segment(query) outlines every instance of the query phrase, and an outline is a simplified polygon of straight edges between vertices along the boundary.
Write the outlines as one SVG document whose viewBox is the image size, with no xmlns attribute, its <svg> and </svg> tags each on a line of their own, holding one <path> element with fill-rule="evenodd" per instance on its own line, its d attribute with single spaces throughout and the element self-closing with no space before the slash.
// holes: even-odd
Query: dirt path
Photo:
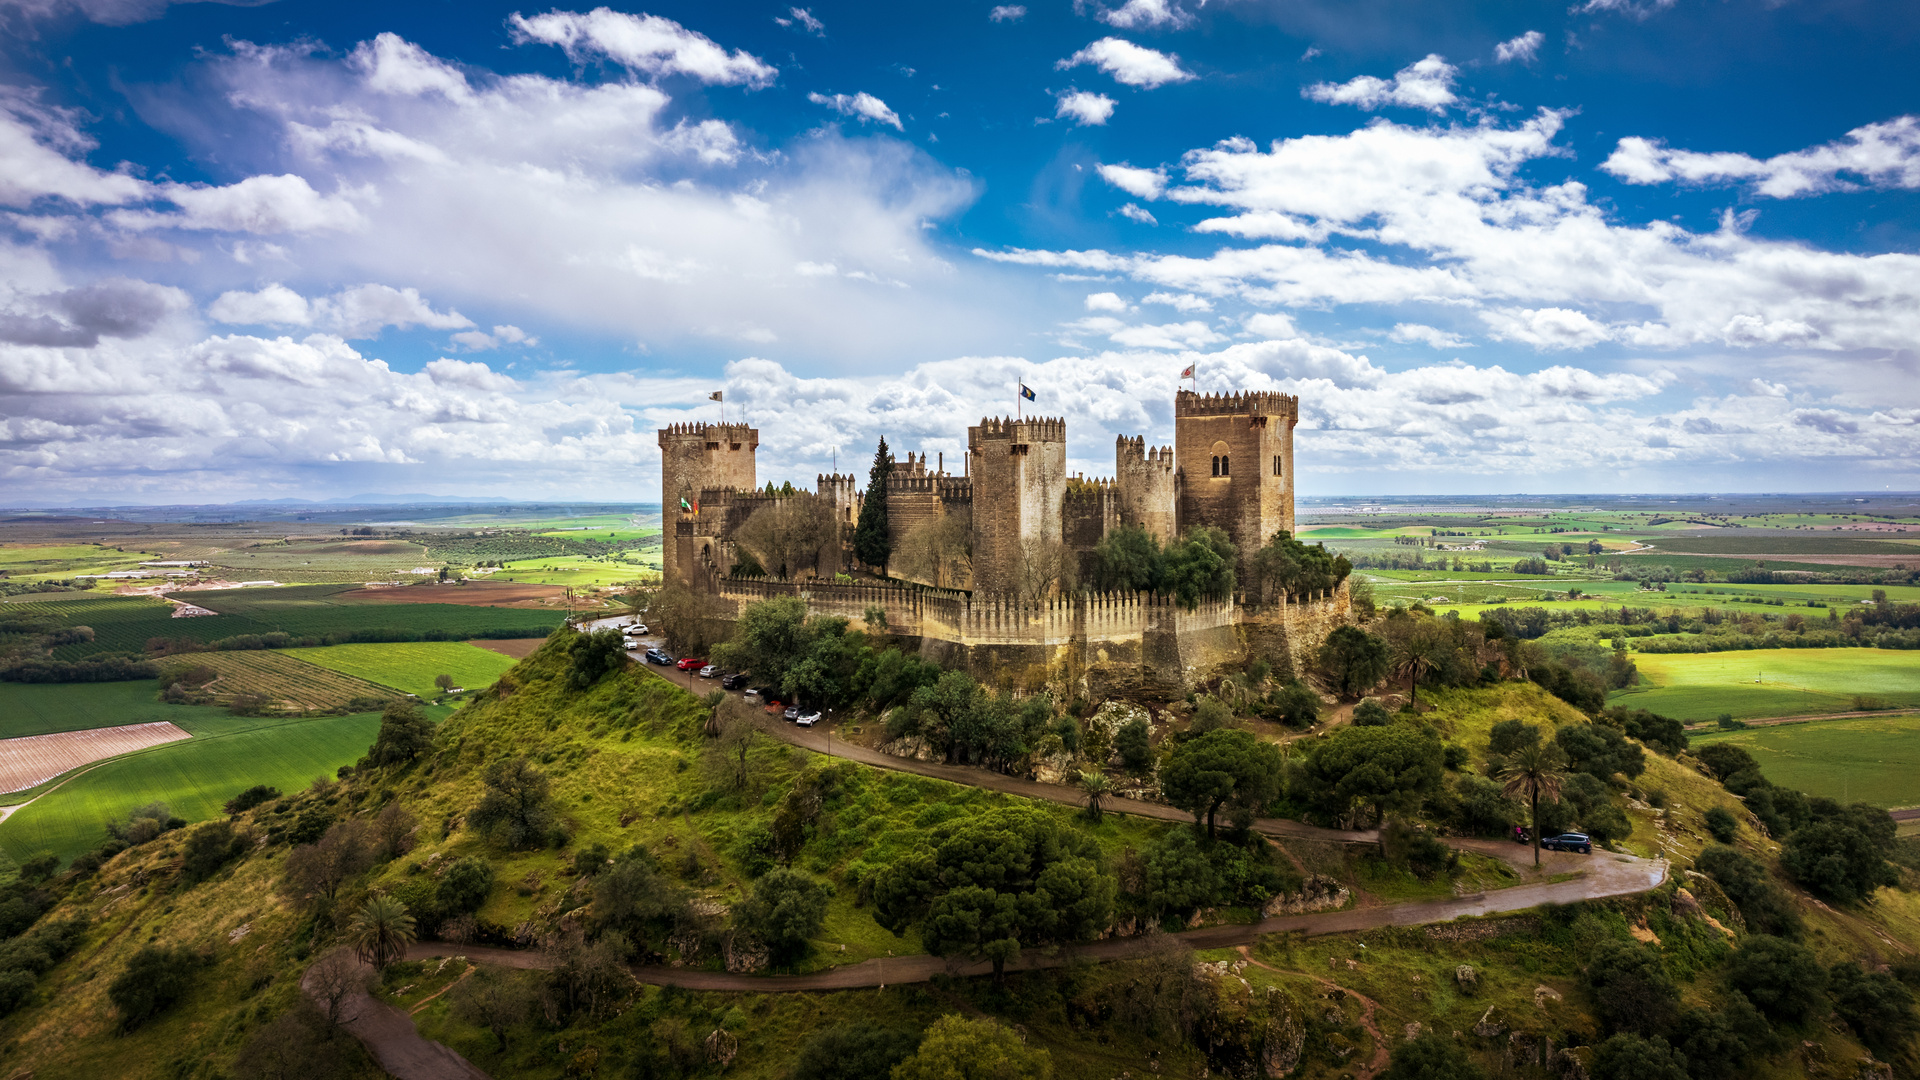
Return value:
<svg viewBox="0 0 1920 1080">
<path fill-rule="evenodd" d="M 1882 717 L 1897 717 L 1909 715 L 1914 711 L 1910 708 L 1891 708 L 1891 709 L 1796 715 L 1792 716 L 1747 720 L 1743 722 L 1746 728 L 1760 727 L 1838 719 Z M 1720 730 L 1716 720 L 1685 725 L 1685 730 L 1689 732 L 1710 732 Z"/>
<path fill-rule="evenodd" d="M 1354 1067 L 1354 1080 L 1370 1080 L 1385 1069 L 1389 1063 L 1391 1048 L 1376 1021 L 1377 1002 L 1365 995 L 1318 976 L 1308 976 L 1322 985 L 1352 996 L 1360 1002 L 1363 1010 L 1360 1025 L 1369 1035 L 1375 1048 L 1368 1063 Z M 1249 964 L 1280 974 L 1293 974 L 1264 963 L 1252 957 L 1250 947 L 1243 945 L 1236 949 Z"/>
<path fill-rule="evenodd" d="M 374 998 L 364 991 L 358 991 L 343 1003 L 340 1025 L 362 1043 L 384 1071 L 399 1080 L 492 1080 L 489 1076 L 447 1046 L 421 1036 L 408 1013 Z M 304 977 L 301 986 L 312 997 L 315 992 Z"/>
</svg>

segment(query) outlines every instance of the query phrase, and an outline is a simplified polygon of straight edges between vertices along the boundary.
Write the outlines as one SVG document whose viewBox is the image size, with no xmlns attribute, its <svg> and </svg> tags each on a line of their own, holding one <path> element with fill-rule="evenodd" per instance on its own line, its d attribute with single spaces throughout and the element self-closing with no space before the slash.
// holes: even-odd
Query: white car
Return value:
<svg viewBox="0 0 1920 1080">
<path fill-rule="evenodd" d="M 813 726 L 821 720 L 822 716 L 821 712 L 817 710 L 803 713 L 795 718 L 795 723 L 800 726 L 809 727 Z"/>
<path fill-rule="evenodd" d="M 638 622 L 629 625 L 626 631 L 627 635 L 644 635 L 649 633 L 649 629 L 646 624 Z"/>
</svg>

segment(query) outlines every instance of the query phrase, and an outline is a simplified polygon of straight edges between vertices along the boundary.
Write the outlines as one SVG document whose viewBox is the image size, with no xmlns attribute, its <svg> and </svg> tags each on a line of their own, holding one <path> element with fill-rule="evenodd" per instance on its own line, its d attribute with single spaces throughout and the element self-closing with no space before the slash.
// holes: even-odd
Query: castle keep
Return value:
<svg viewBox="0 0 1920 1080">
<path fill-rule="evenodd" d="M 1298 398 L 1277 393 L 1201 394 L 1181 390 L 1175 397 L 1175 445 L 1152 448 L 1140 436 L 1118 438 L 1112 479 L 1067 474 L 1065 418 L 985 418 L 969 428 L 960 476 L 922 454 L 896 457 L 885 492 L 857 492 L 853 475 L 819 476 L 816 493 L 829 506 L 838 541 L 824 545 L 819 566 L 788 581 L 736 577 L 736 535 L 754 514 L 791 496 L 756 489 L 757 430 L 738 424 L 683 424 L 661 429 L 665 576 L 711 597 L 723 617 L 756 600 L 777 595 L 804 595 L 813 611 L 860 620 L 872 607 L 885 610 L 890 632 L 919 639 L 923 652 L 987 678 L 1036 686 L 1064 673 L 1088 686 L 1142 681 L 1171 686 L 1188 685 L 1215 667 L 1259 654 L 1299 671 L 1309 651 L 1348 616 L 1345 586 L 1326 596 L 1285 596 L 1254 609 L 1241 597 L 1188 610 L 1150 596 L 1070 594 L 1056 587 L 1086 561 L 1102 538 L 1120 526 L 1139 526 L 1166 544 L 1197 525 L 1221 528 L 1239 549 L 1238 581 L 1248 581 L 1249 559 L 1277 532 L 1295 530 L 1293 432 L 1298 420 Z M 887 582 L 833 583 L 834 574 L 863 570 L 852 554 L 851 536 L 865 498 L 885 498 L 894 555 Z"/>
</svg>

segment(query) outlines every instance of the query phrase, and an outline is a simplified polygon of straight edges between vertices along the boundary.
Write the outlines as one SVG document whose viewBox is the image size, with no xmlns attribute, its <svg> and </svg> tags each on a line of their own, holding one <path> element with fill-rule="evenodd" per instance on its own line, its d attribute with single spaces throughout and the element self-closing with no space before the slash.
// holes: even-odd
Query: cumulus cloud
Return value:
<svg viewBox="0 0 1920 1080">
<path fill-rule="evenodd" d="M 349 339 L 373 338 L 386 328 L 464 329 L 475 325 L 456 311 L 436 312 L 415 288 L 396 289 L 379 283 L 362 285 L 310 301 L 277 282 L 255 292 L 231 291 L 222 294 L 209 307 L 209 316 L 226 324 L 319 328 Z"/>
<path fill-rule="evenodd" d="M 157 189 L 161 197 L 179 207 L 179 211 L 120 210 L 110 213 L 109 221 L 128 230 L 175 229 L 252 233 L 262 235 L 327 231 L 355 231 L 365 226 L 365 219 L 353 200 L 344 195 L 321 195 L 301 175 L 257 175 L 233 184 L 221 186 L 167 184 Z"/>
<path fill-rule="evenodd" d="M 1543 349 L 1584 349 L 1612 337 L 1611 331 L 1583 312 L 1559 307 L 1537 309 L 1507 308 L 1481 312 L 1481 317 L 1488 325 L 1490 334 L 1497 340 L 1517 341 Z"/>
<path fill-rule="evenodd" d="M 45 294 L 15 296 L 9 310 L 0 310 L 0 344 L 51 347 L 92 347 L 103 338 L 137 338 L 154 330 L 167 317 L 190 306 L 191 300 L 183 290 L 127 278 L 107 278 L 92 284 Z"/>
<path fill-rule="evenodd" d="M 797 24 L 803 31 L 818 36 L 825 36 L 824 23 L 812 14 L 810 10 L 797 7 L 791 7 L 788 16 L 776 16 L 774 22 L 783 27 L 790 27 Z"/>
<path fill-rule="evenodd" d="M 79 129 L 79 112 L 42 105 L 31 91 L 0 87 L 0 205 L 25 208 L 42 199 L 59 200 L 74 206 L 118 205 L 145 199 L 148 185 L 133 177 L 94 168 L 85 162 L 84 156 L 98 144 Z"/>
<path fill-rule="evenodd" d="M 1496 45 L 1494 52 L 1496 62 L 1503 63 L 1517 61 L 1530 64 L 1537 58 L 1538 50 L 1544 42 L 1544 35 L 1538 31 L 1530 30 L 1516 37 Z"/>
<path fill-rule="evenodd" d="M 1056 118 L 1071 119 L 1081 126 L 1104 125 L 1113 114 L 1116 104 L 1113 99 L 1101 94 L 1075 90 L 1070 90 L 1059 95 L 1057 99 Z"/>
<path fill-rule="evenodd" d="M 1091 64 L 1120 83 L 1150 90 L 1165 85 L 1193 80 L 1196 76 L 1180 67 L 1178 56 L 1137 45 L 1122 39 L 1110 37 L 1095 41 L 1071 56 L 1056 63 L 1056 68 L 1064 70 L 1084 64 Z"/>
<path fill-rule="evenodd" d="M 1391 340 L 1400 343 L 1420 343 L 1436 349 L 1447 349 L 1471 347 L 1472 343 L 1460 335 L 1423 324 L 1402 322 L 1395 325 L 1388 335 Z"/>
<path fill-rule="evenodd" d="M 1097 172 L 1109 184 L 1127 193 L 1143 199 L 1157 199 L 1166 190 L 1167 178 L 1164 169 L 1143 169 L 1124 164 L 1103 164 L 1097 165 Z"/>
<path fill-rule="evenodd" d="M 903 130 L 901 121 L 897 114 L 880 99 L 863 91 L 853 95 L 839 94 L 825 95 L 814 92 L 808 94 L 808 100 L 816 104 L 827 106 L 842 115 L 853 117 L 864 123 L 870 122 L 889 125 L 899 130 Z"/>
<path fill-rule="evenodd" d="M 1174 293 L 1160 291 L 1151 293 L 1143 298 L 1142 302 L 1169 305 L 1182 312 L 1203 312 L 1212 311 L 1213 304 L 1205 298 L 1186 293 Z"/>
<path fill-rule="evenodd" d="M 1128 306 L 1116 293 L 1108 291 L 1090 294 L 1085 297 L 1084 305 L 1086 310 L 1092 312 L 1099 312 L 1103 311 L 1123 314 L 1128 311 Z"/>
<path fill-rule="evenodd" d="M 1315 101 L 1332 104 L 1350 104 L 1369 111 L 1389 106 L 1417 108 L 1440 114 L 1459 100 L 1451 88 L 1459 70 L 1435 53 L 1397 72 L 1391 81 L 1371 76 L 1360 76 L 1343 83 L 1316 83 L 1302 89 L 1302 96 Z"/>
<path fill-rule="evenodd" d="M 1097 16 L 1101 21 L 1121 29 L 1183 28 L 1192 24 L 1195 18 L 1171 0 L 1129 0 L 1116 9 L 1102 9 Z"/>
<path fill-rule="evenodd" d="M 730 53 L 709 38 L 670 19 L 647 14 L 635 15 L 602 7 L 585 14 L 557 10 L 530 18 L 515 13 L 508 18 L 516 40 L 560 46 L 576 64 L 602 58 L 651 76 L 684 75 L 710 85 L 744 85 L 754 89 L 772 84 L 777 69 L 739 48 Z"/>
<path fill-rule="evenodd" d="M 1571 14 L 1617 14 L 1643 20 L 1658 12 L 1666 10 L 1675 4 L 1677 0 L 1587 0 L 1568 9 Z"/>
<path fill-rule="evenodd" d="M 452 334 L 451 341 L 473 351 L 483 351 L 514 344 L 537 347 L 540 340 L 511 324 L 493 326 L 491 334 L 476 330 Z"/>
<path fill-rule="evenodd" d="M 1132 221 L 1151 226 L 1157 226 L 1158 222 L 1154 215 L 1149 211 L 1133 203 L 1129 202 L 1119 208 L 1118 213 Z"/>
<path fill-rule="evenodd" d="M 1027 15 L 1027 8 L 1022 5 L 996 5 L 989 12 L 989 20 L 995 22 L 1006 22 L 1019 21 Z"/>
<path fill-rule="evenodd" d="M 1774 199 L 1855 190 L 1860 187 L 1920 189 L 1920 117 L 1903 116 L 1854 129 L 1842 141 L 1762 159 L 1735 152 L 1703 153 L 1669 148 L 1659 141 L 1636 137 L 1622 138 L 1613 153 L 1600 168 L 1630 184 L 1750 182 L 1754 192 Z"/>
</svg>

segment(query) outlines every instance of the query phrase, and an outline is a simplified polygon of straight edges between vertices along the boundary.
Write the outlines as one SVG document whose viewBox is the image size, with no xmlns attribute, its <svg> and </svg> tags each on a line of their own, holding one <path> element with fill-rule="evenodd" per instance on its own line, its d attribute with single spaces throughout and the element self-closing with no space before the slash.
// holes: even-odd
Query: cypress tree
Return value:
<svg viewBox="0 0 1920 1080">
<path fill-rule="evenodd" d="M 891 544 L 885 496 L 887 482 L 893 467 L 893 459 L 883 436 L 879 442 L 869 476 L 869 482 L 854 534 L 854 553 L 863 564 L 880 568 L 883 575 L 891 554 Z"/>
</svg>

